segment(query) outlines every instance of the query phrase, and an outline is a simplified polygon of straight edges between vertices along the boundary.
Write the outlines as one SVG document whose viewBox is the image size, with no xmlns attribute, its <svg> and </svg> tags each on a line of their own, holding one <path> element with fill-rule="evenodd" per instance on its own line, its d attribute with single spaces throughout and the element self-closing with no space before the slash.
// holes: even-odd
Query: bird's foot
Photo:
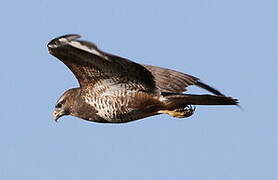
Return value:
<svg viewBox="0 0 278 180">
<path fill-rule="evenodd" d="M 175 116 L 173 117 L 182 118 L 189 117 L 193 115 L 195 110 L 196 110 L 196 107 L 192 105 L 187 105 L 186 107 L 182 109 L 178 109 L 174 110 L 175 113 L 174 114 Z"/>
<path fill-rule="evenodd" d="M 172 110 L 162 110 L 158 112 L 161 113 L 167 114 L 174 117 L 178 118 L 182 118 L 189 117 L 193 115 L 195 110 L 196 110 L 196 107 L 191 105 L 188 105 L 184 108 Z"/>
</svg>

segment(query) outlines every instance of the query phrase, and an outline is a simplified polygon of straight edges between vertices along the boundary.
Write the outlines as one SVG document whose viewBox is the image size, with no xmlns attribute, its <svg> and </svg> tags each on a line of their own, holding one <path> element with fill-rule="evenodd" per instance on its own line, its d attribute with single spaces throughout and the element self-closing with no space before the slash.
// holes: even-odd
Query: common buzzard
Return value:
<svg viewBox="0 0 278 180">
<path fill-rule="evenodd" d="M 57 101 L 53 115 L 56 122 L 62 115 L 70 115 L 91 121 L 105 123 L 124 123 L 159 114 L 167 114 L 174 117 L 180 118 L 189 117 L 194 113 L 195 109 L 194 105 L 238 105 L 238 100 L 226 96 L 217 90 L 202 82 L 196 77 L 176 71 L 164 68 L 148 65 L 139 64 L 122 57 L 117 56 L 100 50 L 96 45 L 90 42 L 82 40 L 77 40 L 82 36 L 74 34 L 69 34 L 51 40 L 47 45 L 49 52 L 60 60 L 73 72 L 79 83 L 80 87 L 67 90 Z M 203 94 L 205 95 L 185 94 L 186 87 L 193 85 L 203 88 L 215 95 Z"/>
</svg>

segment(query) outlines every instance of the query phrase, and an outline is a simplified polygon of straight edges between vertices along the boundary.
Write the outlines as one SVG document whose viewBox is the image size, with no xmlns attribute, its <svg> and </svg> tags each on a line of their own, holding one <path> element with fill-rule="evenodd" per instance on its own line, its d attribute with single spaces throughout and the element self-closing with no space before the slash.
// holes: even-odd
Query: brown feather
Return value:
<svg viewBox="0 0 278 180">
<path fill-rule="evenodd" d="M 165 107 L 172 109 L 181 108 L 185 107 L 187 105 L 238 105 L 238 100 L 231 97 L 222 96 L 212 95 L 197 95 L 185 94 L 182 94 L 178 95 L 174 95 L 166 96 L 165 105 Z"/>
<path fill-rule="evenodd" d="M 132 83 L 136 85 L 141 87 L 142 90 L 149 91 L 155 91 L 155 86 L 154 79 L 152 75 L 147 69 L 140 65 L 127 59 L 104 52 L 98 49 L 97 46 L 92 43 L 86 41 L 82 41 L 76 40 L 81 36 L 73 35 L 68 35 L 60 37 L 54 39 L 48 44 L 49 52 L 54 56 L 61 60 L 74 74 L 78 80 L 81 87 L 87 86 L 88 85 L 93 86 L 99 81 L 103 79 L 110 79 L 116 83 Z"/>
<path fill-rule="evenodd" d="M 161 92 L 177 92 L 177 93 L 186 91 L 186 87 L 193 85 L 197 83 L 199 79 L 193 76 L 176 71 L 164 68 L 148 65 L 142 65 L 151 72 L 154 77 L 154 78 L 156 85 Z"/>
</svg>

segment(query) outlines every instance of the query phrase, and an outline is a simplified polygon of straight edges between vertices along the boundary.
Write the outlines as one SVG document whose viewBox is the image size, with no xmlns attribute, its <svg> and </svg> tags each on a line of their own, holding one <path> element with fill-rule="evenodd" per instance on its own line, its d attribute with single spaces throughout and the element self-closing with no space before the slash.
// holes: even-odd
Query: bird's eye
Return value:
<svg viewBox="0 0 278 180">
<path fill-rule="evenodd" d="M 62 103 L 57 103 L 55 107 L 56 108 L 61 108 L 62 107 Z"/>
</svg>

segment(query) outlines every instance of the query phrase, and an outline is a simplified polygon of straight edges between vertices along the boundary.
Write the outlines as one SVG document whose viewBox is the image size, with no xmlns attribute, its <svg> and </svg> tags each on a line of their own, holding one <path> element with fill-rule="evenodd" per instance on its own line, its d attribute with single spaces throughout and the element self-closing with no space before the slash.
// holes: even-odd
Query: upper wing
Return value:
<svg viewBox="0 0 278 180">
<path fill-rule="evenodd" d="M 87 41 L 77 40 L 81 36 L 72 34 L 59 37 L 52 40 L 48 43 L 48 49 L 51 54 L 59 59 L 73 72 L 75 76 L 78 80 L 81 87 L 89 85 L 94 85 L 104 80 L 106 83 L 110 83 L 111 85 L 118 84 L 129 84 L 129 86 L 135 86 L 132 88 L 140 88 L 146 91 L 152 91 L 155 89 L 155 85 L 154 78 L 150 72 L 145 68 L 139 64 L 123 58 L 102 51 L 98 49 L 96 45 Z"/>
<path fill-rule="evenodd" d="M 151 72 L 154 77 L 155 82 L 158 89 L 162 92 L 176 93 L 180 93 L 186 91 L 186 87 L 190 86 L 191 85 L 195 85 L 207 90 L 208 91 L 216 95 L 219 95 L 224 96 L 221 92 L 200 81 L 199 78 L 183 73 L 169 69 L 148 65 L 142 65 Z"/>
</svg>

